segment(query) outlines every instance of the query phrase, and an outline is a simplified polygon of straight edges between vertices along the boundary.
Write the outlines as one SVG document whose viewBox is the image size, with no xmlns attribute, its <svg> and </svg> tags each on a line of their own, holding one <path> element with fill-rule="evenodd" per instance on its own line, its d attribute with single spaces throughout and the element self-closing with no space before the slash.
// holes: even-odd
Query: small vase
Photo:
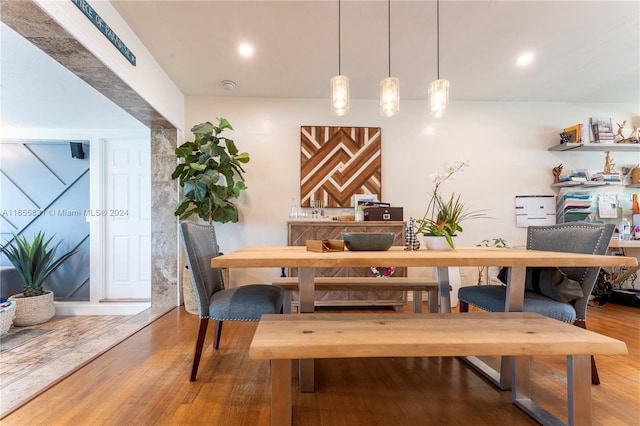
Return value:
<svg viewBox="0 0 640 426">
<path fill-rule="evenodd" d="M 444 236 L 425 236 L 425 244 L 427 249 L 437 251 L 448 251 L 455 250 L 449 244 Z M 454 248 L 456 241 L 457 237 L 453 236 L 452 239 L 454 243 Z"/>
</svg>

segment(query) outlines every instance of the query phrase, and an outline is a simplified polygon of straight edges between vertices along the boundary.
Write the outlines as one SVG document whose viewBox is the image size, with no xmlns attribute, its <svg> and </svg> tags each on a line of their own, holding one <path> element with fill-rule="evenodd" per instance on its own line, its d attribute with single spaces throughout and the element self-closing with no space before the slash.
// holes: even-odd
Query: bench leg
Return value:
<svg viewBox="0 0 640 426">
<path fill-rule="evenodd" d="M 591 409 L 590 355 L 569 355 L 567 359 L 568 418 L 568 425 L 572 426 L 579 425 L 584 425 L 588 426 L 592 424 Z M 539 405 L 531 399 L 530 363 L 532 357 L 526 356 L 514 357 L 513 364 L 512 401 L 519 408 L 540 423 L 546 425 L 563 425 L 562 421 Z"/>
<path fill-rule="evenodd" d="M 428 312 L 431 313 L 438 313 L 438 291 L 436 290 L 431 290 L 429 291 L 428 292 Z"/>
<path fill-rule="evenodd" d="M 422 313 L 422 291 L 413 291 L 413 313 Z"/>
<path fill-rule="evenodd" d="M 567 357 L 567 378 L 569 411 L 568 415 L 569 421 L 569 425 L 592 425 L 591 408 L 591 355 L 575 355 Z"/>
<path fill-rule="evenodd" d="M 291 380 L 292 376 L 291 371 L 291 360 L 283 360 L 275 359 L 271 361 L 271 378 L 272 384 L 271 407 L 271 426 L 290 426 L 292 423 L 292 385 Z"/>
</svg>

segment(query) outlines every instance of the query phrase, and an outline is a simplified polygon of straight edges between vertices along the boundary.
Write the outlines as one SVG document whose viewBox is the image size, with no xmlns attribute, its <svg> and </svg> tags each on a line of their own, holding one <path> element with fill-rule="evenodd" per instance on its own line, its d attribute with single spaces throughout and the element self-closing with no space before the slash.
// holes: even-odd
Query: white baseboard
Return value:
<svg viewBox="0 0 640 426">
<path fill-rule="evenodd" d="M 151 307 L 151 302 L 117 302 L 101 303 L 79 302 L 55 302 L 56 314 L 58 316 L 89 315 L 135 315 Z"/>
</svg>

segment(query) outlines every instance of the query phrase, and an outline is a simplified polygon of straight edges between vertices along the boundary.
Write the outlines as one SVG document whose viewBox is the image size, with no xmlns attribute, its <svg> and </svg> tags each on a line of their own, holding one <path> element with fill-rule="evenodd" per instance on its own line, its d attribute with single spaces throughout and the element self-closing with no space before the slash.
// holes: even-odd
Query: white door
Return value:
<svg viewBox="0 0 640 426">
<path fill-rule="evenodd" d="M 142 139 L 105 139 L 105 181 L 106 209 L 98 214 L 104 214 L 105 234 L 106 277 L 105 298 L 109 300 L 120 299 L 149 299 L 151 294 L 151 229 L 150 218 L 151 214 L 150 185 L 151 180 L 150 165 L 150 141 Z"/>
</svg>

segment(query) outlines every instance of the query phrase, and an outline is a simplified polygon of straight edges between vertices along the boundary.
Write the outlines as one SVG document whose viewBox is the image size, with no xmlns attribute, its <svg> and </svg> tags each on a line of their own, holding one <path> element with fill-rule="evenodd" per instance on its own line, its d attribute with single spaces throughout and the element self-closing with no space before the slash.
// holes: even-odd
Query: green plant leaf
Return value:
<svg viewBox="0 0 640 426">
<path fill-rule="evenodd" d="M 242 163 L 247 163 L 250 161 L 250 157 L 248 153 L 246 152 L 244 152 L 234 156 L 233 159 Z"/>
<path fill-rule="evenodd" d="M 218 125 L 221 130 L 227 129 L 232 130 L 234 130 L 230 123 L 229 123 L 227 119 L 223 118 L 218 118 L 219 122 L 219 125 Z"/>
<path fill-rule="evenodd" d="M 224 138 L 225 142 L 225 144 L 229 153 L 232 157 L 236 155 L 238 153 L 238 149 L 237 149 L 233 140 L 226 138 Z"/>
<path fill-rule="evenodd" d="M 196 135 L 205 135 L 209 133 L 213 133 L 214 129 L 214 125 L 210 122 L 206 122 L 196 125 L 195 125 L 191 128 L 191 132 L 195 134 Z"/>
</svg>

